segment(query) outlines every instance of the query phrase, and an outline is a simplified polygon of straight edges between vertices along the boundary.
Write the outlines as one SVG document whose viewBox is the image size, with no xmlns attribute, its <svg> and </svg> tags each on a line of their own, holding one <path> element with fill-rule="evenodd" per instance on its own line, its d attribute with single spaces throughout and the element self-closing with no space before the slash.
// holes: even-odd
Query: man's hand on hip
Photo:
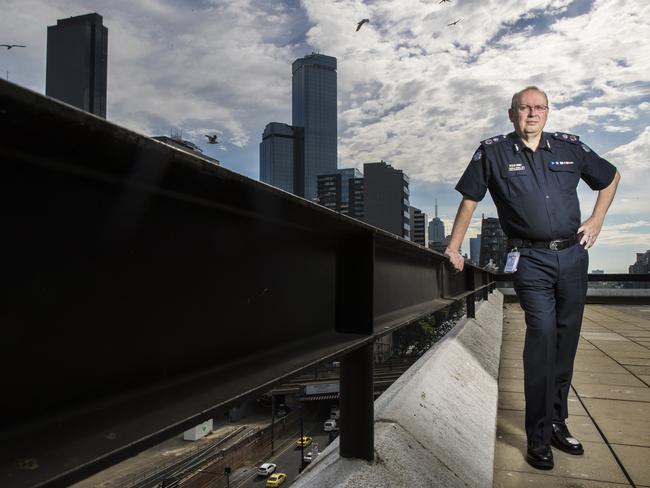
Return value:
<svg viewBox="0 0 650 488">
<path fill-rule="evenodd" d="M 464 266 L 464 258 L 457 250 L 453 250 L 448 247 L 444 253 L 450 260 L 451 264 L 455 271 L 459 272 L 463 270 Z"/>
<path fill-rule="evenodd" d="M 580 237 L 580 244 L 584 246 L 586 250 L 587 249 L 591 248 L 595 243 L 601 231 L 603 223 L 601 219 L 592 216 L 582 223 L 582 224 L 578 230 L 578 234 L 582 234 Z"/>
</svg>

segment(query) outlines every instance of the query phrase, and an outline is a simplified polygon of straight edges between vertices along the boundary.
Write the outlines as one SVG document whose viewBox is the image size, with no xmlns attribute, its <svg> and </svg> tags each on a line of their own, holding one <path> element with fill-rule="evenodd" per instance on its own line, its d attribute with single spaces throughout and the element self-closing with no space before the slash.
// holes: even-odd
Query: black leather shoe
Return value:
<svg viewBox="0 0 650 488">
<path fill-rule="evenodd" d="M 580 455 L 584 453 L 583 445 L 578 440 L 573 437 L 564 423 L 553 423 L 552 427 L 551 444 L 562 451 L 574 455 Z"/>
<path fill-rule="evenodd" d="M 541 446 L 528 446 L 527 452 L 526 461 L 536 469 L 547 470 L 553 469 L 554 465 L 553 457 L 551 449 L 549 445 L 543 445 Z"/>
</svg>

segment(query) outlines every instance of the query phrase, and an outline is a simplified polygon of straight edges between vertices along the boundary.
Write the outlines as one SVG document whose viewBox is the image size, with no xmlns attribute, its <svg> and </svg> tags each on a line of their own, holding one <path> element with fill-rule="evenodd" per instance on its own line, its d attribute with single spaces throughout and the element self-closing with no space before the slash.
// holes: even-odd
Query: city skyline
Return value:
<svg viewBox="0 0 650 488">
<path fill-rule="evenodd" d="M 650 63 L 642 46 L 650 34 L 650 6 L 631 1 L 614 2 L 575 0 L 487 2 L 461 1 L 443 4 L 388 1 L 373 5 L 353 1 L 345 3 L 235 1 L 227 3 L 189 0 L 181 6 L 157 0 L 137 5 L 64 0 L 54 5 L 41 0 L 8 1 L 0 25 L 4 42 L 24 44 L 28 48 L 0 52 L 0 73 L 20 85 L 45 94 L 46 27 L 68 17 L 97 12 L 110 28 L 107 115 L 110 121 L 148 135 L 165 134 L 175 127 L 229 169 L 259 179 L 259 139 L 268 120 L 291 121 L 291 80 L 287 65 L 314 50 L 338 58 L 338 167 L 358 167 L 381 158 L 411 176 L 411 203 L 430 215 L 438 197 L 440 219 L 450 228 L 460 196 L 452 189 L 481 139 L 511 130 L 505 113 L 511 94 L 523 86 L 536 83 L 549 93 L 551 109 L 547 129 L 574 133 L 621 170 L 622 182 L 598 243 L 592 250 L 590 267 L 625 273 L 636 254 L 650 248 L 650 217 L 645 185 L 650 173 L 647 161 L 650 150 Z M 583 219 L 591 209 L 596 197 L 581 184 Z M 487 198 L 477 209 L 488 217 L 497 217 L 492 202 Z M 204 133 L 218 133 L 220 145 L 206 146 Z M 474 217 L 468 238 L 480 233 L 480 217 Z M 367 17 L 371 21 L 356 33 L 356 21 Z M 464 21 L 449 29 L 445 24 L 461 16 Z M 469 250 L 467 238 L 462 248 Z"/>
</svg>

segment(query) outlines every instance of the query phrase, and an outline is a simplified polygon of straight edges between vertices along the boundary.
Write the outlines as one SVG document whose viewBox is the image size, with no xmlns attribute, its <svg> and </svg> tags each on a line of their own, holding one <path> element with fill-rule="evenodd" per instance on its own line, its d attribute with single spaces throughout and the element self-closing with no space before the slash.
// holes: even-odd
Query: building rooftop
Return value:
<svg viewBox="0 0 650 488">
<path fill-rule="evenodd" d="M 585 455 L 573 456 L 554 449 L 555 469 L 543 473 L 529 466 L 524 459 L 525 447 L 522 351 L 525 331 L 524 316 L 518 303 L 504 304 L 504 324 L 499 375 L 499 400 L 494 478 L 494 488 L 526 487 L 599 487 L 650 486 L 650 307 L 587 305 L 585 312 L 569 402 L 570 415 L 567 424 L 570 430 L 585 445 Z"/>
</svg>

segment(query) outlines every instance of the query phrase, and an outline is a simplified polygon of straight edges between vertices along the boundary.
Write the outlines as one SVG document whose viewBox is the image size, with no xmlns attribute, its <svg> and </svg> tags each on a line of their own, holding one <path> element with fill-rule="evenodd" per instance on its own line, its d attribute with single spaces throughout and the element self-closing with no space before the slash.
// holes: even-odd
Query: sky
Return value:
<svg viewBox="0 0 650 488">
<path fill-rule="evenodd" d="M 638 253 L 650 249 L 650 61 L 647 51 L 650 34 L 650 2 L 643 0 L 451 0 L 365 0 L 183 0 L 2 0 L 0 44 L 27 44 L 27 48 L 0 49 L 0 74 L 12 82 L 44 94 L 47 28 L 63 18 L 95 12 L 102 15 L 109 32 L 107 119 L 145 135 L 169 135 L 173 129 L 197 144 L 227 168 L 257 180 L 259 176 L 259 145 L 265 125 L 271 121 L 291 123 L 291 62 L 314 51 L 338 58 L 338 166 L 363 168 L 364 163 L 383 160 L 410 175 L 411 204 L 433 216 L 435 198 L 448 234 L 461 196 L 453 189 L 481 140 L 513 130 L 506 113 L 513 93 L 532 84 L 548 92 L 550 109 L 546 130 L 573 133 L 617 167 L 623 177 L 598 242 L 590 252 L 590 269 L 626 273 Z M 480 203 L 466 237 L 479 234 L 481 215 L 496 217 L 496 210 L 489 196 Z M 579 187 L 583 220 L 590 215 L 597 196 L 582 182 Z M 220 145 L 206 145 L 205 133 L 219 133 Z M 355 33 L 357 22 L 365 17 L 370 21 Z M 466 238 L 462 252 L 470 252 Z"/>
</svg>

